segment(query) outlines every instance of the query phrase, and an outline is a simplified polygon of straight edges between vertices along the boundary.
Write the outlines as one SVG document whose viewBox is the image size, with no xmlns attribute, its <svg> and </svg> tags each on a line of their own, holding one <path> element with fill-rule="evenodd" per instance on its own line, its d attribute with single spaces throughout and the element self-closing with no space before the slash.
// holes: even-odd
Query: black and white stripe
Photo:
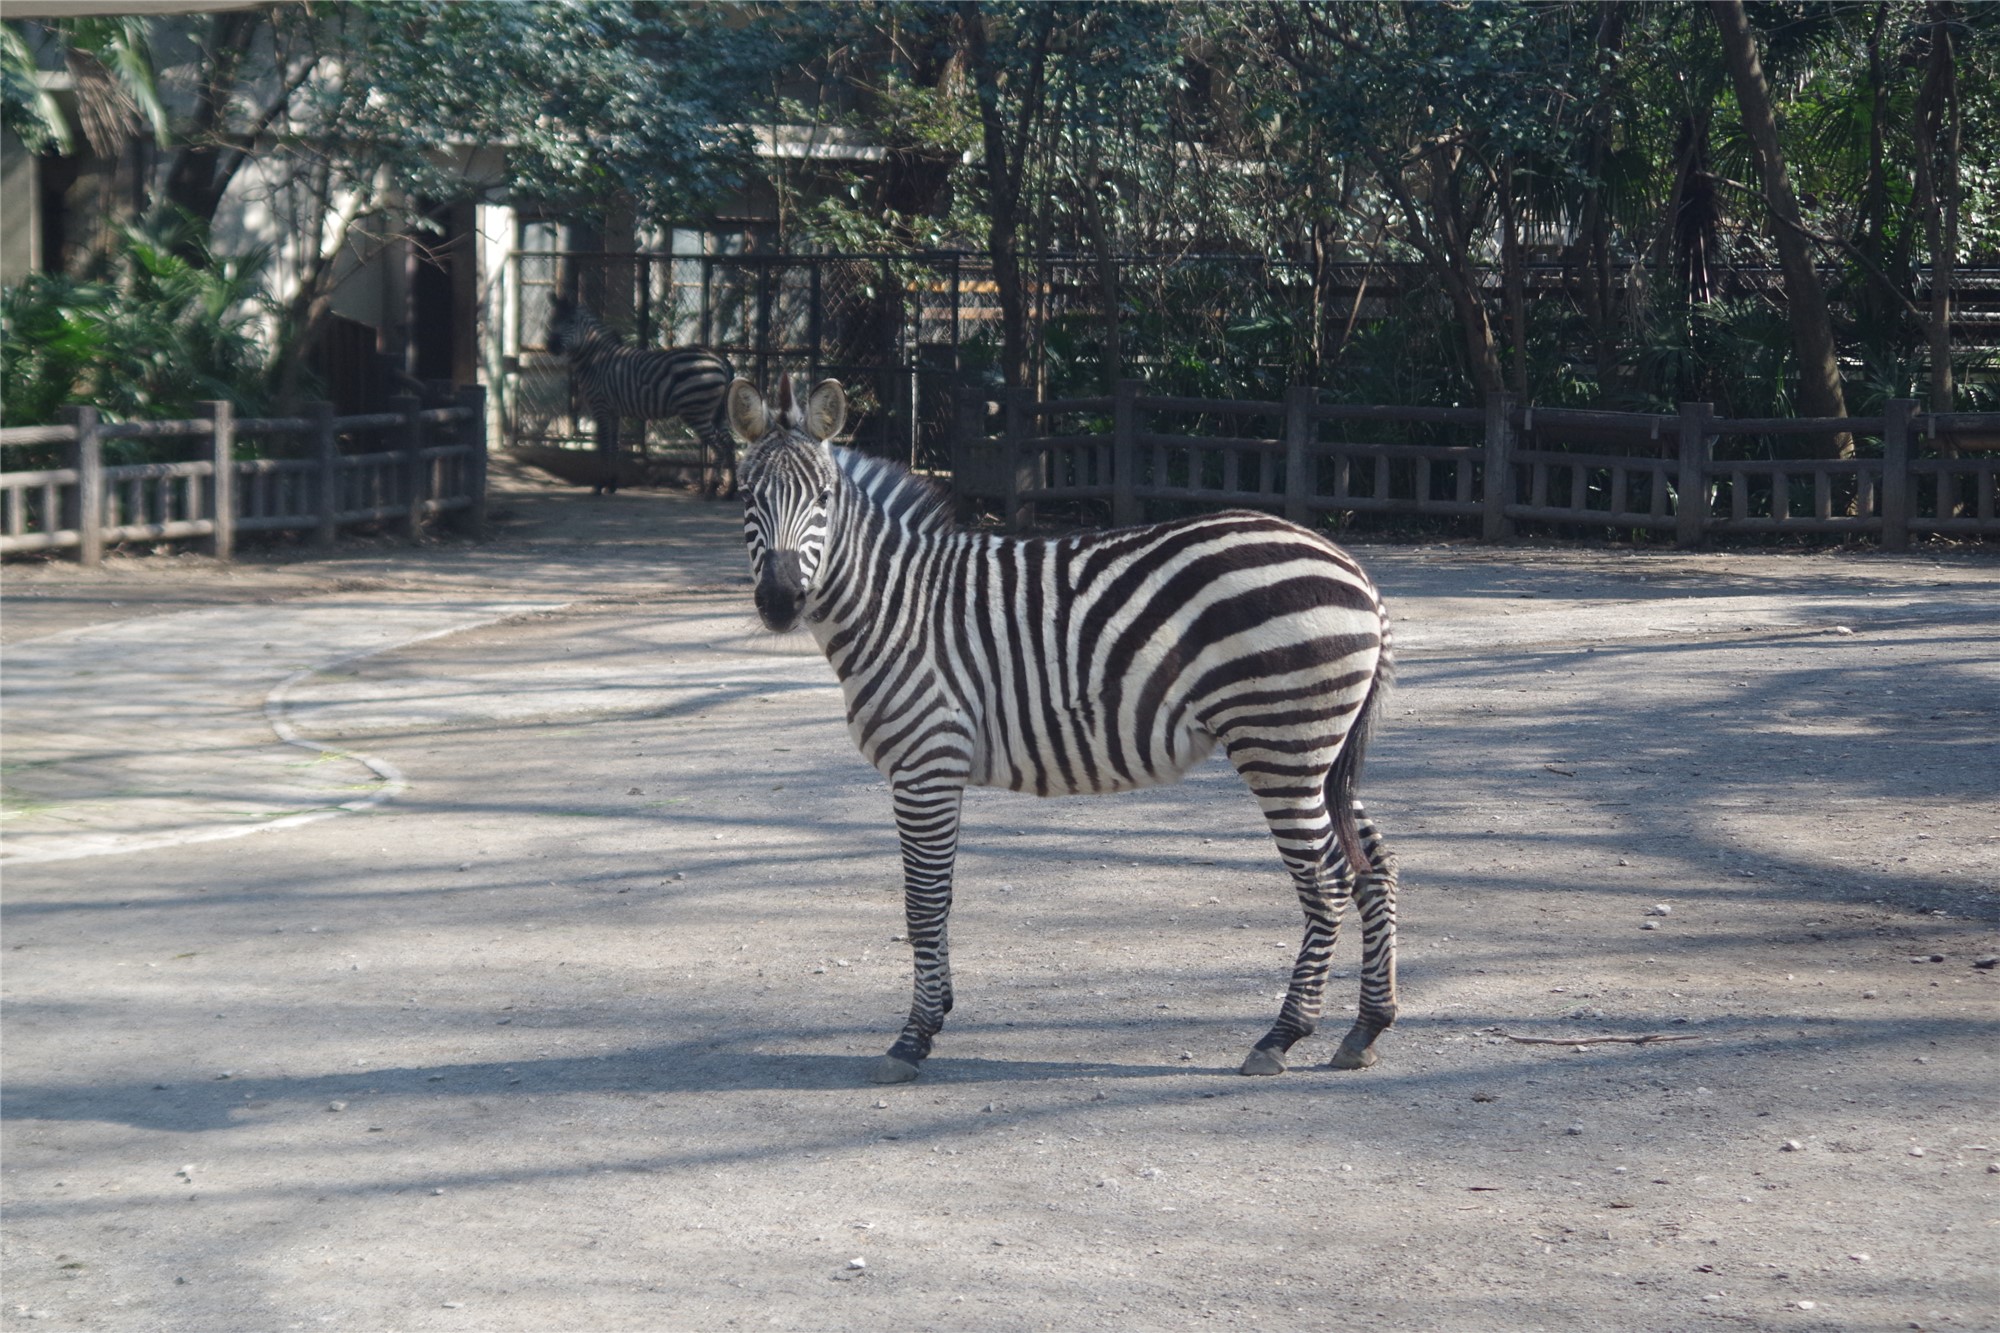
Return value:
<svg viewBox="0 0 2000 1333">
<path fill-rule="evenodd" d="M 905 866 L 906 912 L 917 972 L 909 1021 L 874 1073 L 878 1082 L 913 1079 L 953 1003 L 946 932 L 963 789 L 976 784 L 1046 795 L 1112 792 L 1174 782 L 1220 745 L 1261 805 L 1303 907 L 1307 925 L 1280 1017 L 1245 1060 L 1243 1073 L 1278 1074 L 1292 1045 L 1316 1028 L 1339 924 L 1352 897 L 1361 910 L 1364 955 L 1358 1016 L 1331 1063 L 1345 1069 L 1374 1063 L 1373 1040 L 1395 1019 L 1395 861 L 1354 794 L 1367 734 L 1391 673 L 1389 623 L 1375 588 L 1347 552 L 1309 531 L 1261 513 L 1228 512 L 1129 529 L 1035 541 L 953 530 L 940 494 L 897 466 L 829 445 L 846 417 L 840 385 L 824 381 L 801 407 L 783 382 L 775 409 L 741 379 L 729 391 L 730 424 L 748 445 L 741 474 L 756 605 L 768 629 L 807 624 L 840 679 L 855 744 L 890 781 Z"/>
<path fill-rule="evenodd" d="M 702 450 L 701 484 L 704 495 L 733 493 L 735 452 L 726 427 L 726 394 L 734 373 L 728 361 L 716 352 L 703 347 L 652 348 L 629 345 L 578 302 L 559 298 L 554 302 L 548 332 L 547 349 L 567 358 L 572 380 L 601 426 L 608 431 L 609 447 L 615 453 L 617 424 L 623 418 L 658 419 L 678 417 L 698 436 Z"/>
</svg>

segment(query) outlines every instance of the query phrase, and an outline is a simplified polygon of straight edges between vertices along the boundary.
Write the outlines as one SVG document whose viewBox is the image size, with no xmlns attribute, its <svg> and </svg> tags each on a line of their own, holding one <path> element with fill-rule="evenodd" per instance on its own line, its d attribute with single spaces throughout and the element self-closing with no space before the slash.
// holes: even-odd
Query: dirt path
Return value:
<svg viewBox="0 0 2000 1333">
<path fill-rule="evenodd" d="M 1297 936 L 1297 911 L 1250 801 L 1220 763 L 1169 791 L 1051 803 L 983 791 L 970 798 L 953 942 L 960 1004 L 919 1084 L 887 1090 L 862 1083 L 907 1003 L 894 840 L 879 779 L 851 753 L 830 675 L 807 641 L 752 630 L 734 514 L 670 496 L 589 498 L 513 482 L 499 539 L 221 570 L 195 560 L 5 571 L 6 664 L 60 678 L 61 653 L 216 642 L 219 615 L 285 659 L 218 655 L 199 713 L 126 671 L 121 728 L 42 769 L 103 788 L 87 837 L 162 815 L 161 781 L 122 747 L 178 754 L 226 731 L 253 776 L 280 739 L 240 725 L 293 673 L 279 715 L 304 739 L 389 765 L 407 784 L 365 811 L 229 839 L 4 866 L 4 1328 L 603 1330 L 758 1328 L 1992 1328 L 2000 1325 L 1999 977 L 1972 962 L 2000 950 L 2000 565 L 1990 560 L 1361 549 L 1396 611 L 1403 679 L 1365 786 L 1405 865 L 1403 1015 L 1373 1071 L 1325 1072 L 1340 1014 L 1277 1080 L 1230 1073 L 1274 1013 Z M 354 621 L 512 607 L 470 628 L 341 662 Z M 41 706 L 8 702 L 8 755 L 64 731 Z M 1522 1045 L 1502 1036 L 1694 1036 L 1664 1044 Z M 8 823 L 59 842 L 62 790 Z M 213 803 L 269 798 L 273 783 L 249 777 Z M 81 720 L 115 701 L 80 690 L 60 705 Z"/>
</svg>

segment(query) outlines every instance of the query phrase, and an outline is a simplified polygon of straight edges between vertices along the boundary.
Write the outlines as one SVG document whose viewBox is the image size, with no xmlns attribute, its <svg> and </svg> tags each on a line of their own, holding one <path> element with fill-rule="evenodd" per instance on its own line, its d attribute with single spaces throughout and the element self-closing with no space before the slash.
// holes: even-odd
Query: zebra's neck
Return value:
<svg viewBox="0 0 2000 1333">
<path fill-rule="evenodd" d="M 825 558 L 825 572 L 808 608 L 808 622 L 837 673 L 846 679 L 862 661 L 879 661 L 888 644 L 909 641 L 903 631 L 911 617 L 923 615 L 937 589 L 936 567 L 949 551 L 980 538 L 955 531 L 946 494 L 894 463 L 840 448 L 833 449 L 843 482 Z"/>
</svg>

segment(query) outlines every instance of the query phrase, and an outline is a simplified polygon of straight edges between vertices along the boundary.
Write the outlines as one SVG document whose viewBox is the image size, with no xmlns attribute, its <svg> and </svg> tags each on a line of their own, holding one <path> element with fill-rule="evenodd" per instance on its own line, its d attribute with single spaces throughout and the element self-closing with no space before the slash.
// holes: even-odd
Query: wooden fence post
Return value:
<svg viewBox="0 0 2000 1333">
<path fill-rule="evenodd" d="M 463 473 L 470 500 L 466 522 L 472 534 L 481 538 L 486 534 L 487 516 L 487 490 L 489 457 L 484 385 L 473 384 L 459 388 L 456 396 L 457 404 L 469 414 L 459 425 L 458 438 L 471 447 Z"/>
<path fill-rule="evenodd" d="M 1002 390 L 1003 416 L 1004 510 L 1008 526 L 1017 532 L 1031 529 L 1036 520 L 1036 507 L 1033 501 L 1020 499 L 1022 491 L 1038 487 L 1041 472 L 1039 451 L 1030 457 L 1023 452 L 1027 437 L 1026 424 L 1030 416 L 1025 406 L 1031 402 L 1032 391 L 1024 388 Z"/>
<path fill-rule="evenodd" d="M 1497 390 L 1489 393 L 1485 406 L 1482 536 L 1489 541 L 1502 541 L 1513 537 L 1513 523 L 1506 515 L 1506 507 L 1513 495 L 1512 455 L 1514 442 L 1511 415 L 1514 404 L 1513 394 Z"/>
<path fill-rule="evenodd" d="M 1141 512 L 1136 490 L 1137 450 L 1136 445 L 1137 415 L 1135 400 L 1141 386 L 1137 380 L 1121 379 L 1114 384 L 1112 452 L 1112 484 L 1113 488 L 1111 522 L 1114 527 L 1134 526 L 1140 522 Z"/>
<path fill-rule="evenodd" d="M 79 476 L 64 524 L 78 532 L 77 558 L 80 564 L 93 568 L 101 563 L 103 552 L 103 525 L 105 498 L 99 413 L 93 406 L 71 406 L 61 409 L 61 416 L 78 432 L 71 451 L 71 466 Z"/>
<path fill-rule="evenodd" d="M 1676 545 L 1685 548 L 1698 546 L 1705 538 L 1708 516 L 1707 473 L 1708 453 L 1707 419 L 1712 414 L 1712 405 L 1705 402 L 1684 402 L 1679 405 L 1678 436 L 1678 495 L 1676 515 Z"/>
<path fill-rule="evenodd" d="M 1882 551 L 1907 551 L 1910 509 L 1911 424 L 1919 404 L 1912 399 L 1893 399 L 1886 403 L 1883 442 L 1883 467 L 1880 494 Z"/>
<path fill-rule="evenodd" d="M 1308 449 L 1314 437 L 1314 421 L 1310 411 L 1318 404 L 1318 390 L 1314 385 L 1288 385 L 1285 396 L 1285 453 L 1286 483 L 1284 517 L 1289 521 L 1301 525 L 1309 524 L 1311 516 L 1309 502 L 1316 489 L 1316 460 Z"/>
<path fill-rule="evenodd" d="M 426 470 L 421 462 L 422 427 L 417 415 L 422 408 L 421 402 L 416 396 L 404 394 L 390 397 L 387 410 L 402 416 L 403 420 L 392 429 L 398 441 L 395 451 L 400 454 L 406 501 L 405 526 L 408 540 L 414 543 L 421 540 L 424 511 Z"/>
<path fill-rule="evenodd" d="M 234 453 L 235 433 L 233 407 L 229 402 L 217 400 L 201 403 L 199 411 L 212 422 L 210 457 L 212 473 L 207 491 L 209 514 L 214 527 L 208 542 L 210 554 L 218 561 L 233 560 L 236 520 Z"/>
<path fill-rule="evenodd" d="M 967 498 L 970 487 L 976 485 L 974 451 L 984 438 L 984 424 L 986 393 L 983 389 L 960 385 L 953 389 L 953 426 L 951 452 L 952 489 L 961 502 Z"/>
<path fill-rule="evenodd" d="M 306 404 L 306 413 L 313 423 L 312 440 L 317 465 L 318 491 L 317 525 L 314 536 L 316 544 L 328 548 L 336 542 L 341 495 L 340 457 L 332 402 L 316 401 Z"/>
</svg>

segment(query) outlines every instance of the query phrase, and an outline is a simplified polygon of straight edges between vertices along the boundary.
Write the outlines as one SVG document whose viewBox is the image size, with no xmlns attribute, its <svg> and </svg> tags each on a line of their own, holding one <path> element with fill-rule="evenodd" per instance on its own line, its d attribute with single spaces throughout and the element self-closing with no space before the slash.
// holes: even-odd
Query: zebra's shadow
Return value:
<svg viewBox="0 0 2000 1333">
<path fill-rule="evenodd" d="M 826 1091 L 874 1088 L 870 1075 L 880 1058 L 877 1054 L 862 1056 L 763 1052 L 739 1055 L 714 1052 L 686 1066 L 652 1065 L 648 1091 L 683 1092 L 772 1089 Z M 1011 1060 L 999 1058 L 937 1054 L 924 1062 L 922 1074 L 914 1084 L 885 1086 L 935 1087 L 989 1084 L 1022 1085 L 1090 1080 L 1141 1080 L 1238 1076 L 1238 1068 L 1181 1062 L 1156 1065 L 1137 1065 L 1098 1061 Z"/>
</svg>

